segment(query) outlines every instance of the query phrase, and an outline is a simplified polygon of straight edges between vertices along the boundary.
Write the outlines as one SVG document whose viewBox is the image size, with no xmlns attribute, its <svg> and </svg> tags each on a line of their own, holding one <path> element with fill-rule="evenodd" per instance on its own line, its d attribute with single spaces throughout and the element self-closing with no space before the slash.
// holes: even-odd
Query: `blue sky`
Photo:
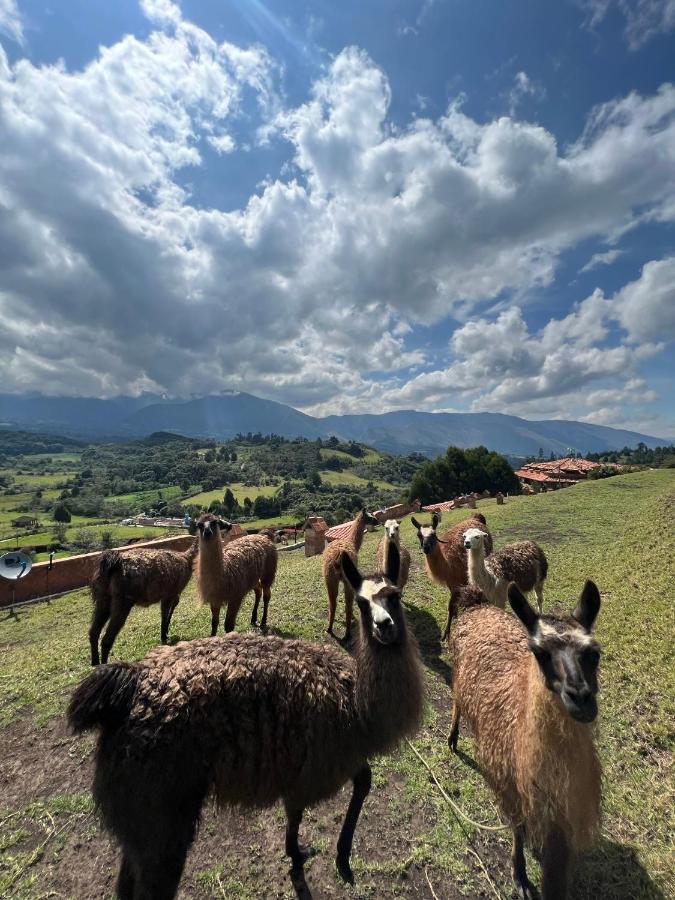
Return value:
<svg viewBox="0 0 675 900">
<path fill-rule="evenodd" d="M 0 390 L 102 396 L 150 391 L 182 396 L 239 388 L 317 413 L 405 408 L 509 412 L 531 418 L 575 418 L 675 436 L 672 380 L 675 303 L 675 0 L 564 0 L 556 4 L 427 0 L 369 3 L 131 0 L 109 4 L 0 0 L 0 312 L 6 325 L 0 337 Z"/>
</svg>

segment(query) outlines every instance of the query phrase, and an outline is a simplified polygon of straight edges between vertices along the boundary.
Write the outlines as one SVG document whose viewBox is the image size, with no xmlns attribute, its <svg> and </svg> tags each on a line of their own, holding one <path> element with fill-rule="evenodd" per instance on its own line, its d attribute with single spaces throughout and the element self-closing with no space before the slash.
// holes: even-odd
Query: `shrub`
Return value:
<svg viewBox="0 0 675 900">
<path fill-rule="evenodd" d="M 71 520 L 71 514 L 68 508 L 62 503 L 55 505 L 53 512 L 53 517 L 54 521 L 62 523 L 69 523 Z"/>
</svg>

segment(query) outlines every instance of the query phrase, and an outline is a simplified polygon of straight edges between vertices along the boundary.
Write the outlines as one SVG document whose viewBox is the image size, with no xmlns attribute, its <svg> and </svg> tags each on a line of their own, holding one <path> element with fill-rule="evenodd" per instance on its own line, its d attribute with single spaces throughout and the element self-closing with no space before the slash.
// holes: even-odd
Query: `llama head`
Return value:
<svg viewBox="0 0 675 900">
<path fill-rule="evenodd" d="M 487 536 L 486 532 L 474 527 L 466 530 L 463 535 L 464 546 L 466 550 L 476 550 L 484 547 L 484 540 Z"/>
<path fill-rule="evenodd" d="M 509 585 L 508 596 L 511 607 L 528 632 L 528 645 L 535 657 L 547 688 L 559 697 L 567 713 L 577 721 L 587 723 L 594 721 L 598 713 L 597 699 L 598 685 L 597 674 L 600 657 L 600 648 L 591 631 L 600 607 L 600 594 L 595 584 L 590 580 L 585 583 L 578 604 L 570 616 L 538 615 L 514 583 Z"/>
<path fill-rule="evenodd" d="M 389 539 L 398 543 L 399 537 L 400 522 L 395 519 L 387 519 L 384 524 L 384 530 L 386 535 Z"/>
<path fill-rule="evenodd" d="M 417 530 L 417 534 L 421 548 L 425 555 L 431 554 L 434 550 L 439 542 L 436 532 L 436 529 L 439 521 L 438 517 L 435 513 L 432 517 L 431 525 L 423 525 L 417 521 L 414 517 L 410 517 L 413 525 Z"/>
<path fill-rule="evenodd" d="M 401 595 L 397 584 L 400 562 L 400 555 L 396 543 L 389 542 L 385 572 L 366 577 L 362 576 L 348 554 L 344 551 L 341 556 L 341 563 L 343 575 L 353 590 L 360 610 L 362 629 L 370 640 L 383 645 L 399 644 L 405 632 L 405 628 L 400 600 Z"/>
<path fill-rule="evenodd" d="M 227 532 L 232 529 L 232 523 L 223 520 L 211 513 L 206 513 L 199 518 L 197 525 L 200 540 L 209 541 L 214 537 L 218 537 L 221 530 Z"/>
</svg>

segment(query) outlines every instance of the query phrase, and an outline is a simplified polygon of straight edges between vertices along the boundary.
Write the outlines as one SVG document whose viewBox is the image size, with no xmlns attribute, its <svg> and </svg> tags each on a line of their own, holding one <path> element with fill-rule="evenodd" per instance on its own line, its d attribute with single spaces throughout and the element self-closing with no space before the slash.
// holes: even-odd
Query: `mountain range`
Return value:
<svg viewBox="0 0 675 900">
<path fill-rule="evenodd" d="M 377 414 L 356 414 L 313 417 L 284 404 L 262 399 L 243 392 L 230 392 L 185 400 L 166 399 L 152 394 L 106 399 L 0 394 L 0 427 L 58 432 L 67 436 L 96 440 L 144 437 L 153 432 L 166 431 L 188 436 L 226 439 L 249 432 L 275 433 L 287 437 L 325 438 L 334 435 L 343 440 L 355 440 L 388 452 L 402 454 L 416 452 L 435 456 L 451 444 L 461 447 L 482 445 L 514 457 L 538 454 L 540 447 L 548 457 L 550 452 L 559 455 L 571 450 L 583 453 L 617 450 L 643 442 L 650 447 L 671 444 L 671 440 L 620 429 L 574 421 L 556 420 L 533 421 L 497 413 L 434 413 L 406 410 Z"/>
</svg>

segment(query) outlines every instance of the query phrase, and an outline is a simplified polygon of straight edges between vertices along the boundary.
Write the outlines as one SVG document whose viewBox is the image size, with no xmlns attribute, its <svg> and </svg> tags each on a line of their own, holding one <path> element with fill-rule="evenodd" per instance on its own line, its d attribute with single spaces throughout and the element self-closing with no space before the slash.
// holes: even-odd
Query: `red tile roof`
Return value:
<svg viewBox="0 0 675 900">
<path fill-rule="evenodd" d="M 426 505 L 422 507 L 422 510 L 426 512 L 444 511 L 449 510 L 454 508 L 455 504 L 455 500 L 445 501 L 433 504 Z"/>
<path fill-rule="evenodd" d="M 329 528 L 325 533 L 326 540 L 334 540 L 340 538 L 344 538 L 348 536 L 354 523 L 354 520 L 338 525 Z"/>
</svg>

